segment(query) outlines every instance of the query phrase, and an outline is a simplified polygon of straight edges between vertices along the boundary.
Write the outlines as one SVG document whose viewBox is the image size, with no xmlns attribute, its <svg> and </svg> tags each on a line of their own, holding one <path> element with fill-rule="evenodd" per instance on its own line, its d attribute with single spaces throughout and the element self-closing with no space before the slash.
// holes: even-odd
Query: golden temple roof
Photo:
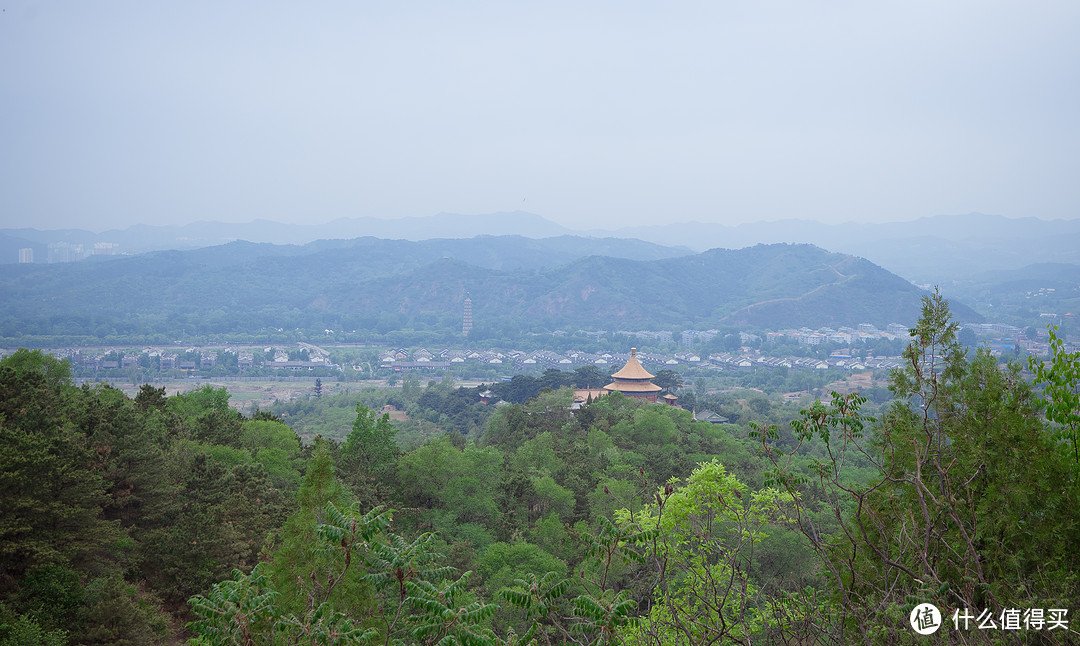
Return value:
<svg viewBox="0 0 1080 646">
<path fill-rule="evenodd" d="M 651 393 L 660 391 L 662 388 L 650 382 L 638 382 L 616 381 L 604 387 L 604 391 L 617 391 L 627 393 Z"/>
<path fill-rule="evenodd" d="M 650 379 L 655 376 L 644 369 L 636 357 L 636 348 L 631 348 L 631 355 L 624 367 L 617 372 L 611 375 L 613 379 L 619 380 L 622 379 L 632 379 L 636 380 L 643 379 Z"/>
<path fill-rule="evenodd" d="M 617 391 L 632 394 L 647 394 L 659 392 L 662 388 L 649 381 L 653 376 L 644 369 L 636 358 L 636 348 L 632 348 L 630 358 L 622 369 L 612 375 L 614 382 L 604 387 L 605 391 Z"/>
</svg>

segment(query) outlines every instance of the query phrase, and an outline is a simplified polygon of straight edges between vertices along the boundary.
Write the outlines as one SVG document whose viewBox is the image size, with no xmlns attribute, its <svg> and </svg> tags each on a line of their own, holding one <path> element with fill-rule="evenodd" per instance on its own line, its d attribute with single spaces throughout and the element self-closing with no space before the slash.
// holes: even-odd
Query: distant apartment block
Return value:
<svg viewBox="0 0 1080 646">
<path fill-rule="evenodd" d="M 84 259 L 85 255 L 83 245 L 64 242 L 48 243 L 48 262 L 53 263 L 76 262 Z"/>
<path fill-rule="evenodd" d="M 684 330 L 681 334 L 681 344 L 686 347 L 692 347 L 698 343 L 706 343 L 715 337 L 719 332 L 713 328 L 712 330 Z"/>
<path fill-rule="evenodd" d="M 962 326 L 971 329 L 980 337 L 987 336 L 1000 338 L 1005 337 L 1017 338 L 1023 334 L 1023 330 L 1018 327 L 1006 324 L 998 323 L 984 323 L 980 324 L 969 324 Z"/>
<path fill-rule="evenodd" d="M 18 262 L 21 264 L 32 264 L 34 261 L 34 252 L 33 248 L 20 248 L 18 252 Z"/>
<path fill-rule="evenodd" d="M 762 341 L 762 338 L 758 335 L 740 331 L 739 334 L 741 344 L 758 343 Z"/>
<path fill-rule="evenodd" d="M 119 244 L 111 242 L 95 242 L 92 255 L 97 256 L 109 256 L 118 255 L 119 251 Z"/>
</svg>

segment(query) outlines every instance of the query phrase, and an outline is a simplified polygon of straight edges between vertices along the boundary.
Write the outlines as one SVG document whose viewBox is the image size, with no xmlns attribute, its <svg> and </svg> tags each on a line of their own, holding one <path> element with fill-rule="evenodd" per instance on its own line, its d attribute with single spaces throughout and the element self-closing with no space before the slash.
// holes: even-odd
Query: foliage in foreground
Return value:
<svg viewBox="0 0 1080 646">
<path fill-rule="evenodd" d="M 402 454 L 387 419 L 359 406 L 346 442 L 301 447 L 294 433 L 270 414 L 247 421 L 228 408 L 228 393 L 208 387 L 170 398 L 147 385 L 133 401 L 111 388 L 73 388 L 62 363 L 23 350 L 0 363 L 0 486 L 0 644 L 147 644 L 167 641 L 170 622 L 185 621 L 199 644 L 485 644 L 912 643 L 906 617 L 916 603 L 933 602 L 944 612 L 1077 607 L 1080 596 L 1080 522 L 1074 438 L 1076 358 L 1057 351 L 1050 364 L 1033 366 L 1049 409 L 1014 366 L 1002 369 L 986 353 L 968 357 L 959 349 L 945 302 L 931 296 L 892 384 L 896 400 L 879 419 L 867 417 L 860 394 L 837 394 L 804 410 L 789 426 L 761 426 L 748 441 L 737 427 L 694 423 L 687 412 L 611 396 L 570 413 L 568 390 L 556 390 L 493 412 L 479 442 L 451 433 Z M 977 644 L 1016 636 L 1032 643 L 1066 644 L 1077 634 L 1061 630 L 1015 633 L 950 629 L 941 641 Z M 756 443 L 761 459 L 745 450 Z"/>
<path fill-rule="evenodd" d="M 836 622 L 818 629 L 855 644 L 892 643 L 912 637 L 904 620 L 918 603 L 934 603 L 946 617 L 958 612 L 988 610 L 997 618 L 1007 609 L 1075 607 L 1080 597 L 1080 560 L 1074 546 L 1080 543 L 1078 487 L 1070 465 L 1072 447 L 1049 434 L 1039 413 L 1040 404 L 1014 365 L 1001 369 L 989 354 L 981 351 L 969 362 L 957 342 L 946 302 L 937 295 L 928 298 L 905 355 L 906 367 L 893 373 L 894 403 L 870 435 L 865 432 L 870 420 L 861 415 L 862 396 L 834 394 L 831 404 L 817 403 L 791 424 L 801 442 L 820 441 L 829 449 L 807 474 L 792 468 L 799 448 L 779 449 L 777 428 L 758 429 L 763 450 L 774 466 L 770 480 L 785 491 L 786 502 L 794 507 L 798 528 L 815 553 L 832 591 Z M 871 465 L 868 479 L 855 483 L 846 478 L 850 463 L 856 460 Z M 977 641 L 995 639 L 993 632 L 970 630 L 953 637 Z M 1070 643 L 1069 635 L 1046 633 L 1035 637 L 1049 643 Z"/>
</svg>

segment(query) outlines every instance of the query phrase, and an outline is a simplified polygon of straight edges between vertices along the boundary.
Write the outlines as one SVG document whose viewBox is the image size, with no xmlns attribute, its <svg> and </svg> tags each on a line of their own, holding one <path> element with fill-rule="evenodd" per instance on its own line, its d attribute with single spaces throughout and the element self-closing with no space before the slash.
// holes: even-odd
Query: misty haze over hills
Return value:
<svg viewBox="0 0 1080 646">
<path fill-rule="evenodd" d="M 538 239 L 575 235 L 597 238 L 631 238 L 674 248 L 672 254 L 687 254 L 715 248 L 738 249 L 757 244 L 810 243 L 827 250 L 861 256 L 915 283 L 943 283 L 971 278 L 987 271 L 1017 269 L 1036 262 L 1080 264 L 1080 220 L 1046 220 L 978 214 L 931 216 L 908 222 L 828 224 L 796 219 L 731 226 L 688 222 L 607 230 L 572 230 L 526 211 L 475 215 L 447 214 L 402 219 L 344 218 L 323 224 L 301 225 L 258 220 L 246 223 L 198 222 L 182 226 L 141 225 L 99 233 L 83 230 L 0 229 L 0 263 L 16 263 L 19 248 L 33 248 L 37 262 L 46 261 L 49 243 L 64 242 L 83 245 L 88 251 L 97 242 L 117 243 L 119 252 L 125 255 L 157 250 L 202 248 L 239 240 L 260 243 L 303 245 L 318 240 L 342 240 L 366 237 L 419 241 L 439 238 L 460 239 L 482 235 L 515 236 Z"/>
<path fill-rule="evenodd" d="M 122 336 L 168 334 L 181 330 L 202 335 L 246 333 L 275 328 L 358 331 L 425 330 L 445 334 L 460 331 L 463 301 L 471 292 L 478 330 L 492 336 L 511 337 L 523 330 L 547 331 L 580 328 L 660 329 L 724 325 L 763 328 L 841 326 L 869 322 L 883 328 L 893 322 L 912 324 L 917 317 L 923 290 L 866 260 L 805 245 L 760 245 L 735 251 L 718 249 L 698 254 L 663 255 L 665 248 L 635 241 L 613 239 L 605 246 L 623 256 L 588 254 L 573 260 L 526 238 L 483 236 L 470 239 L 417 242 L 364 238 L 344 243 L 316 243 L 302 247 L 237 242 L 196 250 L 154 252 L 110 261 L 7 266 L 0 276 L 0 337 L 15 338 L 22 334 Z M 977 313 L 956 302 L 953 313 L 962 321 L 981 321 Z M 554 238 L 565 246 L 585 248 L 590 238 Z"/>
</svg>

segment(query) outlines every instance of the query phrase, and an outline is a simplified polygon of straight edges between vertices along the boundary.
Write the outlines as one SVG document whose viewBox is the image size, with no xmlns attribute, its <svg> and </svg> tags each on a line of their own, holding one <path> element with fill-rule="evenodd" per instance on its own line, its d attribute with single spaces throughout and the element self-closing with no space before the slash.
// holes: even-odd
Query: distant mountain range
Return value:
<svg viewBox="0 0 1080 646">
<path fill-rule="evenodd" d="M 934 284 L 970 278 L 987 271 L 1018 268 L 1036 262 L 1080 264 L 1080 220 L 1045 220 L 978 214 L 933 216 L 908 222 L 829 225 L 798 219 L 731 226 L 691 222 L 605 230 L 573 231 L 534 214 L 521 211 L 480 215 L 440 214 L 428 217 L 399 219 L 345 218 L 325 224 L 295 225 L 259 220 L 242 224 L 202 222 L 181 226 L 138 226 L 99 233 L 81 230 L 0 229 L 0 263 L 16 263 L 19 248 L 33 248 L 36 262 L 49 260 L 49 243 L 81 244 L 88 254 L 95 243 L 115 243 L 122 254 L 171 249 L 185 250 L 239 241 L 302 245 L 318 240 L 347 240 L 366 237 L 415 241 L 443 238 L 467 239 L 482 235 L 502 236 L 511 235 L 539 239 L 574 235 L 598 238 L 633 238 L 659 245 L 675 247 L 674 254 L 705 251 L 713 248 L 736 249 L 757 244 L 808 243 L 828 250 L 861 256 L 918 284 Z"/>
<path fill-rule="evenodd" d="M 1035 263 L 1019 269 L 997 269 L 942 285 L 943 292 L 975 307 L 980 311 L 994 314 L 995 318 L 1019 324 L 1030 324 L 1041 330 L 1047 323 L 1067 327 L 1069 334 L 1076 334 L 1080 312 L 1080 265 L 1061 263 Z"/>
<path fill-rule="evenodd" d="M 1015 269 L 1037 262 L 1050 262 L 1080 264 L 1080 219 L 1047 221 L 1034 218 L 1008 218 L 1000 216 L 972 213 L 964 215 L 943 215 L 921 218 L 910 222 L 825 224 L 802 220 L 751 223 L 735 226 L 689 223 L 620 229 L 618 233 L 662 244 L 683 244 L 695 250 L 714 247 L 735 248 L 764 243 L 810 243 L 829 250 L 861 256 L 916 283 L 936 284 L 972 277 L 991 270 Z"/>
<path fill-rule="evenodd" d="M 195 250 L 157 252 L 107 261 L 37 265 L 5 265 L 0 270 L 0 336 L 10 338 L 28 334 L 90 334 L 98 337 L 185 333 L 196 334 L 255 333 L 266 328 L 388 331 L 406 329 L 459 333 L 465 295 L 471 294 L 478 334 L 510 336 L 528 330 L 709 328 L 726 325 L 772 328 L 915 322 L 923 292 L 905 280 L 859 257 L 829 252 L 811 245 L 762 245 L 739 250 L 713 250 L 695 255 L 635 240 L 564 237 L 536 240 L 513 236 L 484 236 L 470 239 L 415 242 L 369 238 L 286 246 L 240 242 Z M 975 312 L 956 302 L 953 312 L 960 321 L 982 320 Z"/>
<path fill-rule="evenodd" d="M 529 238 L 549 238 L 577 233 L 526 211 L 477 215 L 439 214 L 426 217 L 396 219 L 364 218 L 345 218 L 322 224 L 285 224 L 264 220 L 255 220 L 247 223 L 197 222 L 181 226 L 136 225 L 122 230 L 110 230 L 99 233 L 80 229 L 51 230 L 23 229 L 0 229 L 0 263 L 17 262 L 19 248 L 33 248 L 39 263 L 48 259 L 48 244 L 60 242 L 83 245 L 89 251 L 95 243 L 117 243 L 122 254 L 138 254 L 150 251 L 194 249 L 240 241 L 286 245 L 302 245 L 319 240 L 347 240 L 364 237 L 417 241 L 442 238 L 464 239 L 484 235 L 502 236 L 513 235 Z"/>
</svg>

